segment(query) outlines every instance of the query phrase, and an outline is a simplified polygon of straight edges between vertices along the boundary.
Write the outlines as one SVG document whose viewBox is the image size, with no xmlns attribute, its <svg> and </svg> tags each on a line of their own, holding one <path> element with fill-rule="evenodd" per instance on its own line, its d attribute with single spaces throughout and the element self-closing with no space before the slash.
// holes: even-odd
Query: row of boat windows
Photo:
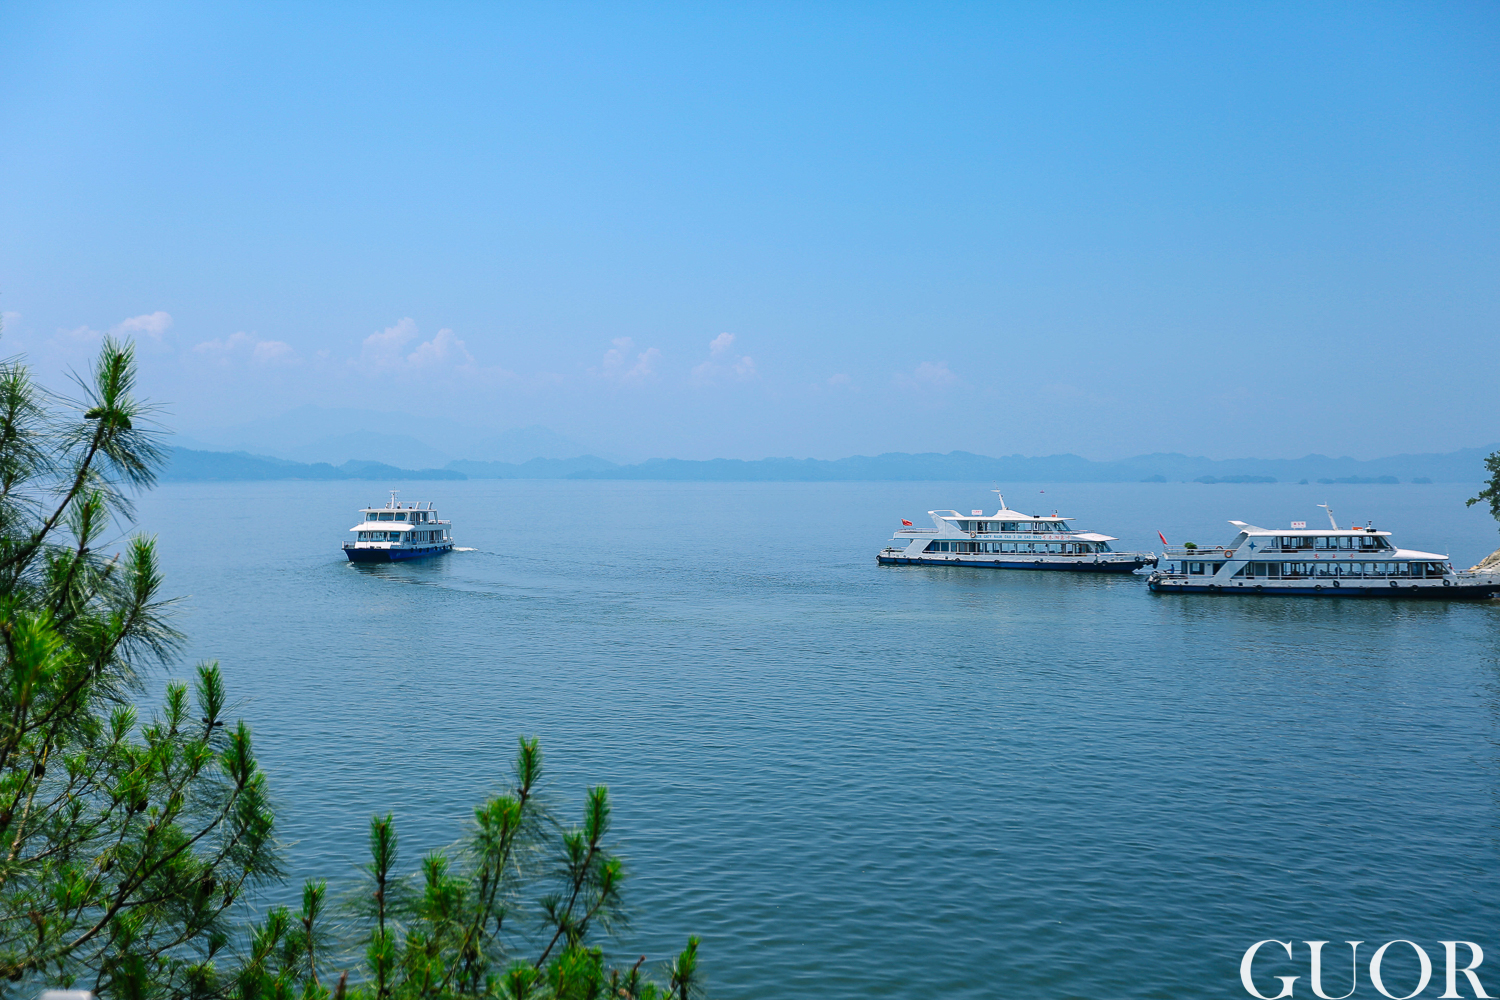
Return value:
<svg viewBox="0 0 1500 1000">
<path fill-rule="evenodd" d="M 1107 543 L 1077 542 L 1004 542 L 982 541 L 932 541 L 924 550 L 930 552 L 978 553 L 1045 553 L 1078 554 L 1109 551 Z"/>
<path fill-rule="evenodd" d="M 1391 548 L 1386 539 L 1380 536 L 1361 535 L 1363 536 L 1280 536 L 1269 541 L 1278 545 L 1282 551 L 1292 551 L 1309 549 L 1318 550 L 1378 550 Z"/>
<path fill-rule="evenodd" d="M 405 532 L 369 531 L 361 531 L 357 533 L 358 541 L 388 541 L 397 542 L 408 536 L 410 541 L 414 542 L 435 541 L 442 540 L 443 531 L 435 530 L 433 531 L 409 531 Z"/>
<path fill-rule="evenodd" d="M 1290 579 L 1302 578 L 1396 577 L 1409 578 L 1441 577 L 1452 568 L 1449 564 L 1437 562 L 1248 562 L 1232 575 L 1237 578 Z M 1221 563 L 1188 562 L 1184 564 L 1186 575 L 1213 576 Z"/>
<path fill-rule="evenodd" d="M 978 521 L 960 520 L 955 522 L 960 530 L 986 533 L 1028 531 L 1046 531 L 1053 532 L 1069 530 L 1064 522 L 1058 521 L 1019 522 L 1009 521 Z"/>
<path fill-rule="evenodd" d="M 366 521 L 391 521 L 404 522 L 409 520 L 416 523 L 425 523 L 437 520 L 436 511 L 416 511 L 408 512 L 378 511 L 366 511 Z"/>
</svg>

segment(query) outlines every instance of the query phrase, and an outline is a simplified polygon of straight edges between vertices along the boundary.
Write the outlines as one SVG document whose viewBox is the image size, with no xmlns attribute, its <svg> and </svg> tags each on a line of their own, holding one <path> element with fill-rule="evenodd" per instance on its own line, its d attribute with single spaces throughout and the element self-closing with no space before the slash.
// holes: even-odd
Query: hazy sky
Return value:
<svg viewBox="0 0 1500 1000">
<path fill-rule="evenodd" d="M 1500 129 L 1500 6 L 1493 4 L 363 4 L 68 4 L 0 9 L 0 349 L 27 353 L 47 373 L 84 362 L 102 331 L 130 332 L 142 343 L 146 385 L 183 433 L 265 417 L 304 403 L 439 415 L 497 429 L 539 423 L 620 456 L 836 456 L 894 450 L 1118 456 L 1165 449 L 1223 457 L 1442 451 L 1500 440 Z"/>
</svg>

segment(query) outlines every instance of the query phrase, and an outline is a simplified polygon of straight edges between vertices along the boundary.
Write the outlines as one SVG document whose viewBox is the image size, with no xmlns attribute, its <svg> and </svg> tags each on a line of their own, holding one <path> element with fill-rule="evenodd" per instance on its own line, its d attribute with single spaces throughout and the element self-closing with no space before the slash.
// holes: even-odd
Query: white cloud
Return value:
<svg viewBox="0 0 1500 1000">
<path fill-rule="evenodd" d="M 958 376 L 949 370 L 946 362 L 929 362 L 923 361 L 910 373 L 903 373 L 897 376 L 895 380 L 898 385 L 909 388 L 918 388 L 939 390 L 948 388 L 958 383 Z"/>
<path fill-rule="evenodd" d="M 653 347 L 638 355 L 636 364 L 622 376 L 626 379 L 644 379 L 656 375 L 655 366 L 662 356 L 662 352 L 658 349 Z"/>
<path fill-rule="evenodd" d="M 252 361 L 261 364 L 286 363 L 293 363 L 297 360 L 295 351 L 288 343 L 281 341 L 260 341 L 255 344 L 252 353 Z"/>
<path fill-rule="evenodd" d="M 193 347 L 193 353 L 203 357 L 220 366 L 226 367 L 234 362 L 247 360 L 255 365 L 276 366 L 295 364 L 300 360 L 292 347 L 286 341 L 262 340 L 240 330 L 224 338 L 201 342 Z"/>
<path fill-rule="evenodd" d="M 429 368 L 453 366 L 471 367 L 475 365 L 475 359 L 468 351 L 464 342 L 456 337 L 451 329 L 444 328 L 439 330 L 433 340 L 421 344 L 408 356 L 407 361 L 412 367 Z"/>
<path fill-rule="evenodd" d="M 732 372 L 734 376 L 742 380 L 754 379 L 758 374 L 753 359 L 745 354 L 730 360 L 729 353 L 736 340 L 735 334 L 725 332 L 718 335 L 709 342 L 710 358 L 692 369 L 691 379 L 694 384 L 709 385 L 716 383 L 718 376 Z"/>
<path fill-rule="evenodd" d="M 170 349 L 165 340 L 166 331 L 173 325 L 173 318 L 165 310 L 151 313 L 127 318 L 111 326 L 108 331 L 112 335 L 123 336 L 154 347 L 157 351 Z M 93 346 L 104 336 L 104 332 L 85 325 L 69 329 L 59 329 L 51 339 L 52 344 L 65 350 L 70 350 L 80 345 Z M 7 323 L 13 317 L 19 320 L 19 314 L 6 314 Z"/>
<path fill-rule="evenodd" d="M 402 372 L 447 372 L 489 378 L 514 379 L 514 374 L 499 367 L 481 367 L 460 338 L 451 329 L 442 328 L 430 340 L 420 341 L 419 328 L 411 317 L 403 317 L 396 324 L 363 339 L 360 356 L 349 363 L 367 374 Z M 407 349 L 413 341 L 419 341 L 413 348 Z"/>
<path fill-rule="evenodd" d="M 841 373 L 830 376 L 826 383 L 831 386 L 847 386 L 851 384 L 852 380 L 851 376 Z"/>
<path fill-rule="evenodd" d="M 21 313 L 13 311 L 0 312 L 0 332 L 10 329 L 18 325 L 22 317 Z"/>
<path fill-rule="evenodd" d="M 631 337 L 620 337 L 611 341 L 613 347 L 604 353 L 600 368 L 590 370 L 592 374 L 628 383 L 646 381 L 656 376 L 656 367 L 663 355 L 658 348 L 652 347 L 636 355 L 634 364 L 627 368 L 629 361 L 628 352 L 635 346 Z"/>
<path fill-rule="evenodd" d="M 164 311 L 157 311 L 152 313 L 126 319 L 113 328 L 113 332 L 129 335 L 142 334 L 160 342 L 165 332 L 172 326 L 173 320 L 170 314 Z"/>
<path fill-rule="evenodd" d="M 358 365 L 369 370 L 399 369 L 403 363 L 402 348 L 417 336 L 417 325 L 411 317 L 405 317 L 384 330 L 366 337 L 362 343 Z"/>
<path fill-rule="evenodd" d="M 613 347 L 604 354 L 602 364 L 602 373 L 607 374 L 618 374 L 622 369 L 626 359 L 626 351 L 633 347 L 633 340 L 629 337 L 621 337 L 612 340 Z"/>
</svg>

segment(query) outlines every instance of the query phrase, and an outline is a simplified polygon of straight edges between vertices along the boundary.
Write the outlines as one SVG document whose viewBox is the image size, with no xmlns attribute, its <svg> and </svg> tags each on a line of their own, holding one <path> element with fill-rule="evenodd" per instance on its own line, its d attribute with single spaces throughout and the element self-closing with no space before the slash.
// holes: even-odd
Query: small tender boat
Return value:
<svg viewBox="0 0 1500 1000">
<path fill-rule="evenodd" d="M 1290 529 L 1265 529 L 1239 521 L 1230 521 L 1240 532 L 1228 545 L 1202 548 L 1190 545 L 1168 546 L 1147 582 L 1150 590 L 1165 593 L 1233 593 L 1455 599 L 1489 598 L 1500 591 L 1500 573 L 1477 571 L 1455 571 L 1447 555 L 1397 548 L 1390 540 L 1390 533 L 1369 526 L 1340 528 L 1326 505 L 1331 528 L 1306 528 L 1306 522 L 1292 522 Z"/>
<path fill-rule="evenodd" d="M 1116 552 L 1109 547 L 1116 537 L 1069 528 L 1067 517 L 1023 514 L 1007 508 L 1002 494 L 997 490 L 1001 507 L 993 516 L 973 510 L 968 518 L 953 510 L 928 511 L 935 527 L 918 529 L 903 519 L 903 528 L 894 532 L 893 543 L 878 553 L 877 562 L 882 565 L 956 565 L 989 568 L 1039 570 L 1044 569 L 1127 574 L 1157 561 L 1154 552 Z"/>
<path fill-rule="evenodd" d="M 351 562 L 387 562 L 434 556 L 452 550 L 451 522 L 439 519 L 432 503 L 402 503 L 397 500 L 398 491 L 391 491 L 390 501 L 383 507 L 361 509 L 361 522 L 349 530 L 355 533 L 355 540 L 343 542 L 343 551 Z"/>
</svg>

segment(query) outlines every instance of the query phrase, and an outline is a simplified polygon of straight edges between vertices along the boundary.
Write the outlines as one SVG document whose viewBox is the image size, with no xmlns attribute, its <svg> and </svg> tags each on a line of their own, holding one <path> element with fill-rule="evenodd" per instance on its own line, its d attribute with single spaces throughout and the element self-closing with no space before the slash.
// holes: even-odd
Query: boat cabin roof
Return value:
<svg viewBox="0 0 1500 1000">
<path fill-rule="evenodd" d="M 1069 521 L 1075 518 L 1063 517 L 1055 513 L 1051 515 L 1026 515 L 1013 510 L 1002 508 L 992 515 L 981 513 L 965 515 L 953 510 L 942 510 L 928 511 L 929 515 L 947 520 L 959 519 L 966 520 L 978 519 L 983 520 L 1026 521 Z"/>
<path fill-rule="evenodd" d="M 1300 537 L 1351 536 L 1389 536 L 1391 532 L 1368 527 L 1353 526 L 1346 528 L 1336 528 L 1332 527 L 1312 528 L 1267 529 L 1230 519 L 1229 523 L 1246 535 L 1258 535 Z"/>
</svg>

